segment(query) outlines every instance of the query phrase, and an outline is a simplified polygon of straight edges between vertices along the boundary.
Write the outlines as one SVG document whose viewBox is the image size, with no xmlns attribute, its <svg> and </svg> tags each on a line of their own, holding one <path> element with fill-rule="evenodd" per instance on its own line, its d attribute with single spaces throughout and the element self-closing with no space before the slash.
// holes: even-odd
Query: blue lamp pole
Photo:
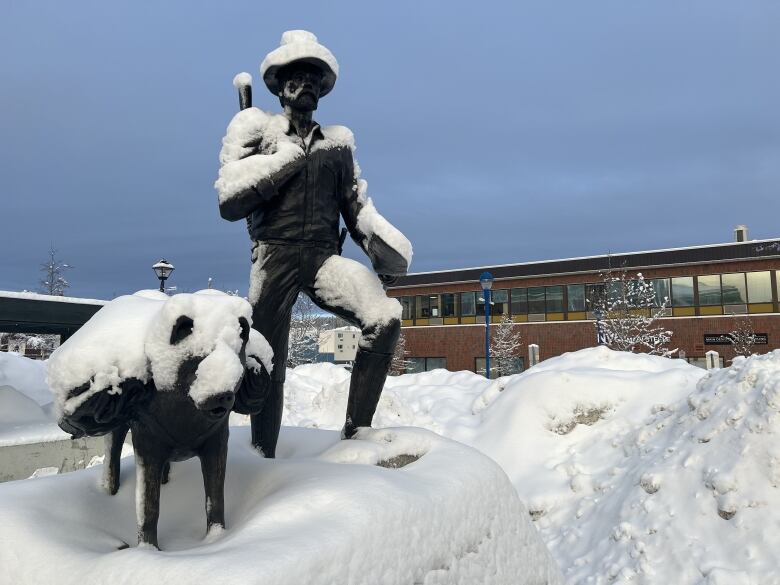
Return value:
<svg viewBox="0 0 780 585">
<path fill-rule="evenodd" d="M 600 308 L 596 308 L 594 311 L 594 315 L 596 320 L 597 336 L 597 345 L 606 345 L 606 342 L 603 325 L 603 320 L 606 313 Z"/>
<path fill-rule="evenodd" d="M 486 377 L 490 380 L 490 317 L 491 295 L 491 290 L 493 283 L 493 276 L 490 272 L 486 271 L 480 275 L 480 283 L 483 291 L 483 295 L 485 310 L 485 361 Z"/>
</svg>

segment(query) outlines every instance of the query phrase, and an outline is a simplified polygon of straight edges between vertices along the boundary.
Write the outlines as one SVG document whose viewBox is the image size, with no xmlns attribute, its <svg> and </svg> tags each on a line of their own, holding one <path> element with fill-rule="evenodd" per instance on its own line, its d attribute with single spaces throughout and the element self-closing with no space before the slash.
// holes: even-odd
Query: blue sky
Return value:
<svg viewBox="0 0 780 585">
<path fill-rule="evenodd" d="M 177 266 L 171 282 L 183 290 L 203 289 L 211 276 L 218 287 L 247 293 L 249 242 L 243 225 L 220 220 L 213 188 L 221 137 L 238 104 L 231 78 L 244 69 L 255 76 L 255 105 L 276 111 L 279 103 L 257 83 L 259 64 L 288 28 L 311 29 L 338 58 L 342 72 L 333 92 L 322 101 L 316 117 L 323 124 L 346 124 L 357 134 L 357 156 L 378 208 L 414 242 L 413 270 L 421 271 L 728 241 L 734 224 L 747 223 L 752 238 L 780 236 L 780 75 L 780 5 L 776 1 L 588 1 L 537 2 L 329 2 L 5 2 L 0 32 L 0 228 L 5 246 L 0 258 L 0 290 L 34 289 L 50 243 L 72 265 L 70 295 L 105 298 L 157 285 L 150 266 L 163 255 Z"/>
</svg>

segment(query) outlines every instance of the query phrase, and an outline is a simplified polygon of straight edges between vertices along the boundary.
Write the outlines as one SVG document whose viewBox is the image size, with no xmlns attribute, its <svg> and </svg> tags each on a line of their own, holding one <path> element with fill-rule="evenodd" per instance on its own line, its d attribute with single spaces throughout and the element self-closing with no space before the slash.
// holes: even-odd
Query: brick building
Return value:
<svg viewBox="0 0 780 585">
<path fill-rule="evenodd" d="M 755 349 L 761 353 L 780 348 L 780 239 L 744 241 L 745 233 L 737 229 L 737 242 L 681 248 L 410 274 L 400 279 L 387 293 L 399 299 L 403 307 L 402 326 L 414 372 L 442 367 L 452 370 L 484 370 L 484 304 L 478 277 L 485 269 L 494 275 L 491 321 L 496 324 L 506 313 L 518 324 L 524 345 L 539 344 L 541 360 L 596 344 L 594 317 L 587 299 L 593 299 L 603 285 L 603 275 L 610 269 L 626 269 L 630 275 L 640 272 L 653 284 L 658 304 L 668 297 L 669 301 L 660 324 L 673 332 L 671 347 L 679 348 L 690 362 L 702 364 L 706 352 L 713 349 L 729 360 L 733 354 L 728 342 L 721 336 L 735 329 L 735 321 L 743 316 L 749 318 L 760 343 Z"/>
</svg>

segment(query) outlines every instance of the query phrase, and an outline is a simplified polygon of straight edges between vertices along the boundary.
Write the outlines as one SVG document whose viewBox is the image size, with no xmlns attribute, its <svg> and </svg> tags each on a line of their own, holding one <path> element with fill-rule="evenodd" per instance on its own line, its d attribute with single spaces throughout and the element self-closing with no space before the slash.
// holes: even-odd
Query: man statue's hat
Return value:
<svg viewBox="0 0 780 585">
<path fill-rule="evenodd" d="M 329 50 L 318 42 L 317 38 L 313 33 L 303 30 L 291 30 L 283 33 L 280 46 L 268 54 L 260 66 L 260 72 L 267 87 L 274 95 L 278 95 L 280 89 L 278 77 L 278 73 L 281 68 L 294 62 L 302 61 L 318 67 L 322 71 L 323 76 L 320 96 L 324 96 L 331 91 L 335 84 L 339 69 L 337 60 Z"/>
</svg>

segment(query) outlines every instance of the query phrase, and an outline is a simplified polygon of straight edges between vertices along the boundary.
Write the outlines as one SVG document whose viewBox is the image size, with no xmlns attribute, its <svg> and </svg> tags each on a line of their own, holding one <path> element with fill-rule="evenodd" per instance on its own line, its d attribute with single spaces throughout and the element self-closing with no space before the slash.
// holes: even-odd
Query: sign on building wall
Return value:
<svg viewBox="0 0 780 585">
<path fill-rule="evenodd" d="M 732 345 L 732 333 L 712 333 L 710 334 L 704 334 L 704 343 L 710 345 Z M 768 334 L 764 333 L 754 333 L 755 338 L 754 343 L 756 345 L 764 345 L 768 344 Z"/>
</svg>

